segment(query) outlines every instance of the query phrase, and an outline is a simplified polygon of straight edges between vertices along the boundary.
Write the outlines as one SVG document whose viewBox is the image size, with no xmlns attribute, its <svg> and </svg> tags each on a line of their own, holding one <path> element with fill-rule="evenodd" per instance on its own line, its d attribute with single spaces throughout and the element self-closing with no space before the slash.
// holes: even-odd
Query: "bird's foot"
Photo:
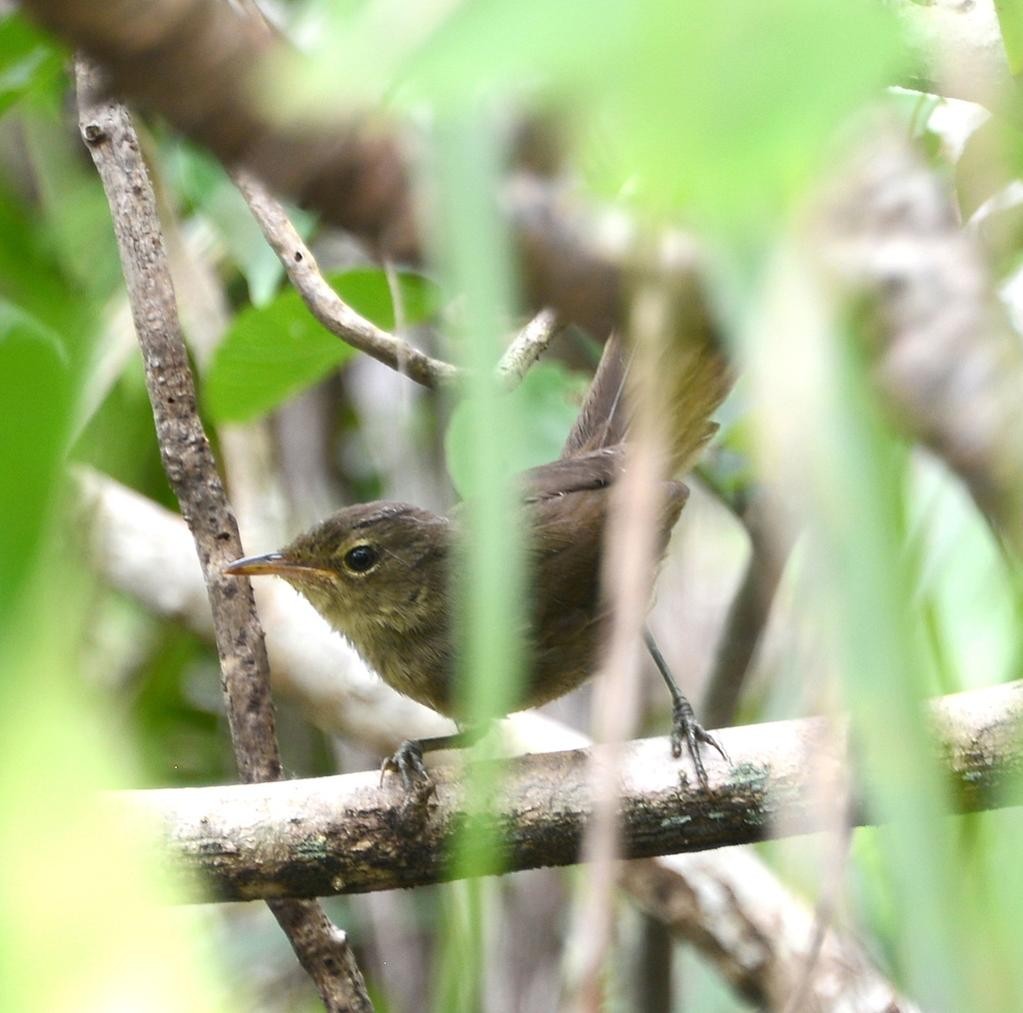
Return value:
<svg viewBox="0 0 1023 1013">
<path fill-rule="evenodd" d="M 418 809 L 424 808 L 436 791 L 436 787 L 427 770 L 423 758 L 423 751 L 421 743 L 415 740 L 405 740 L 394 754 L 384 759 L 381 765 L 380 785 L 383 785 L 385 775 L 389 772 L 397 773 L 400 777 L 406 796 L 405 806 L 411 805 Z"/>
<path fill-rule="evenodd" d="M 683 698 L 676 701 L 673 707 L 673 717 L 671 737 L 672 756 L 677 759 L 681 756 L 684 743 L 693 762 L 700 785 L 704 790 L 708 789 L 708 778 L 701 754 L 703 744 L 715 749 L 727 764 L 731 762 L 726 752 L 719 742 L 698 723 L 692 708 L 688 702 Z"/>
</svg>

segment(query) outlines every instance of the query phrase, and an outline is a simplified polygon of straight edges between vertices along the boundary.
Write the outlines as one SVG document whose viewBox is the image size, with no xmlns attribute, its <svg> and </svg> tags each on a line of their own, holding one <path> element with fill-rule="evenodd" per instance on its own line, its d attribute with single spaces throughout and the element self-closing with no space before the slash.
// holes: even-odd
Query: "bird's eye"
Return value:
<svg viewBox="0 0 1023 1013">
<path fill-rule="evenodd" d="M 377 562 L 379 557 L 375 548 L 366 544 L 360 544 L 349 550 L 344 557 L 344 565 L 350 571 L 356 573 L 364 573 L 370 570 Z"/>
</svg>

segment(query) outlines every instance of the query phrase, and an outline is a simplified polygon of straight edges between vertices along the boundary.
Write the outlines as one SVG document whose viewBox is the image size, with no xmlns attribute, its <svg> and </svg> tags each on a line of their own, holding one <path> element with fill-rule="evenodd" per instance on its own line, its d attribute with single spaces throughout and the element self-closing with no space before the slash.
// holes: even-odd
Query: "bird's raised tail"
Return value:
<svg viewBox="0 0 1023 1013">
<path fill-rule="evenodd" d="M 634 353 L 625 349 L 622 338 L 615 332 L 609 337 L 580 411 L 562 451 L 562 458 L 571 458 L 623 442 L 627 438 L 635 403 L 639 397 L 655 397 L 668 418 L 664 430 L 669 456 L 668 475 L 679 475 L 690 469 L 718 427 L 710 418 L 731 390 L 733 375 L 715 337 L 708 326 L 697 328 L 698 333 L 664 343 L 654 353 L 656 360 L 646 372 L 653 379 L 652 390 L 641 389 L 640 377 L 633 367 Z"/>
</svg>

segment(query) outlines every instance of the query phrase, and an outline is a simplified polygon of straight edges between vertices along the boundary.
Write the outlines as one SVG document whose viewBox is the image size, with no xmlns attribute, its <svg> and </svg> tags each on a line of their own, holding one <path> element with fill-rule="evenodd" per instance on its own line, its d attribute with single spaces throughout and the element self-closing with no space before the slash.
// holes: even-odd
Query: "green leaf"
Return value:
<svg viewBox="0 0 1023 1013">
<path fill-rule="evenodd" d="M 18 100 L 55 80 L 60 73 L 63 61 L 63 54 L 45 34 L 26 21 L 20 14 L 14 13 L 0 20 L 0 116 L 7 112 Z"/>
<path fill-rule="evenodd" d="M 514 473 L 557 459 L 570 429 L 578 413 L 580 403 L 589 381 L 584 375 L 568 371 L 564 366 L 552 362 L 535 365 L 516 390 L 505 396 L 511 400 L 511 417 L 525 420 L 526 424 L 516 440 L 501 443 L 512 459 L 503 462 L 505 473 Z M 461 401 L 454 409 L 445 438 L 445 449 L 448 469 L 456 489 L 463 498 L 468 494 L 468 463 L 471 447 L 473 418 L 466 401 Z"/>
<path fill-rule="evenodd" d="M 286 291 L 264 306 L 245 309 L 238 316 L 212 359 L 205 386 L 206 406 L 216 423 L 244 422 L 264 413 L 316 382 L 353 356 L 354 350 L 318 323 L 294 291 Z M 386 331 L 394 328 L 394 312 L 385 273 L 375 269 L 359 269 L 335 275 L 327 279 L 349 305 Z M 405 274 L 398 276 L 405 322 L 412 324 L 427 318 L 437 306 L 436 288 L 420 275 Z"/>
</svg>

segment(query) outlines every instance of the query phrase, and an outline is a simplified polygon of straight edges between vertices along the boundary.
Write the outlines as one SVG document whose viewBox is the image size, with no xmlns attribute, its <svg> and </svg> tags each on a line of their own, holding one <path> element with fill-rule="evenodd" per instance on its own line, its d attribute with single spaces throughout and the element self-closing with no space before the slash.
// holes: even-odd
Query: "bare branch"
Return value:
<svg viewBox="0 0 1023 1013">
<path fill-rule="evenodd" d="M 677 423 L 664 384 L 657 375 L 673 336 L 686 340 L 689 334 L 672 335 L 676 318 L 670 292 L 655 275 L 636 287 L 630 323 L 630 335 L 633 352 L 629 376 L 632 413 L 624 473 L 611 492 L 602 581 L 611 615 L 606 651 L 595 681 L 591 724 L 600 749 L 593 752 L 590 774 L 593 798 L 593 815 L 584 834 L 582 853 L 587 864 L 569 942 L 574 963 L 570 1009 L 597 1011 L 604 1006 L 605 965 L 614 930 L 614 901 L 618 879 L 620 778 L 626 740 L 635 734 L 639 711 L 642 635 L 658 553 L 659 518 L 666 496 L 663 478 L 670 427 Z"/>
<path fill-rule="evenodd" d="M 543 309 L 533 317 L 519 333 L 507 349 L 499 362 L 496 371 L 498 380 L 504 390 L 512 390 L 522 382 L 529 370 L 546 350 L 559 329 L 559 321 L 556 313 L 550 309 Z"/>
<path fill-rule="evenodd" d="M 257 221 L 267 241 L 278 257 L 292 283 L 313 315 L 327 329 L 350 345 L 427 387 L 436 387 L 453 382 L 458 376 L 457 367 L 432 358 L 401 339 L 381 329 L 347 305 L 323 277 L 312 253 L 303 241 L 280 205 L 257 179 L 243 170 L 235 170 L 233 179 Z"/>
<path fill-rule="evenodd" d="M 747 848 L 725 848 L 714 851 L 690 853 L 626 863 L 622 885 L 637 905 L 664 923 L 676 938 L 690 942 L 735 989 L 759 1009 L 782 1010 L 796 990 L 811 957 L 814 940 L 814 914 Z M 803 1010 L 824 1013 L 840 1008 L 856 1013 L 910 1013 L 915 1009 L 876 968 L 852 934 L 828 930 L 812 968 L 812 977 Z"/>
<path fill-rule="evenodd" d="M 322 778 L 252 785 L 118 793 L 120 801 L 159 819 L 167 852 L 177 866 L 201 874 L 203 885 L 221 900 L 354 893 L 439 882 L 456 876 L 447 855 L 452 836 L 467 824 L 484 827 L 501 846 L 473 856 L 479 875 L 578 862 L 580 838 L 593 813 L 588 750 L 576 750 L 503 759 L 502 787 L 486 811 L 465 811 L 464 780 L 458 765 L 432 764 L 438 802 L 426 819 L 401 811 L 401 791 L 392 784 L 381 786 L 377 771 Z M 734 762 L 730 769 L 718 758 L 708 759 L 709 792 L 693 788 L 689 760 L 670 761 L 665 737 L 628 743 L 621 770 L 621 810 L 624 853 L 629 857 L 696 851 L 815 831 L 831 825 L 831 815 L 815 804 L 820 769 L 843 770 L 847 764 L 845 727 L 822 717 L 726 729 L 719 734 Z M 1023 684 L 1012 683 L 942 698 L 930 706 L 950 786 L 950 812 L 968 812 L 1023 802 L 1019 775 L 1023 767 Z M 868 824 L 870 815 L 857 811 L 857 824 Z"/>
<path fill-rule="evenodd" d="M 312 314 L 324 327 L 350 345 L 426 387 L 433 388 L 451 384 L 459 379 L 461 372 L 456 366 L 429 356 L 402 339 L 379 328 L 344 302 L 323 276 L 313 254 L 303 241 L 282 207 L 256 178 L 244 170 L 234 170 L 232 176 L 269 244 L 279 259 L 293 285 Z M 504 390 L 514 389 L 545 350 L 559 329 L 556 314 L 551 310 L 541 310 L 519 333 L 505 352 L 495 371 Z"/>
<path fill-rule="evenodd" d="M 269 666 L 251 590 L 223 577 L 221 567 L 242 552 L 235 519 L 230 509 L 196 407 L 196 396 L 186 353 L 154 195 L 131 121 L 124 107 L 100 99 L 96 73 L 81 60 L 76 67 L 81 132 L 103 182 L 110 208 L 144 365 L 164 468 L 193 536 L 206 584 L 222 671 L 222 682 L 238 767 L 245 781 L 270 780 L 282 777 L 269 684 Z M 332 926 L 316 903 L 273 900 L 269 905 L 288 936 L 300 962 L 314 980 L 328 1010 L 371 1010 L 365 985 L 343 932 Z"/>
</svg>

